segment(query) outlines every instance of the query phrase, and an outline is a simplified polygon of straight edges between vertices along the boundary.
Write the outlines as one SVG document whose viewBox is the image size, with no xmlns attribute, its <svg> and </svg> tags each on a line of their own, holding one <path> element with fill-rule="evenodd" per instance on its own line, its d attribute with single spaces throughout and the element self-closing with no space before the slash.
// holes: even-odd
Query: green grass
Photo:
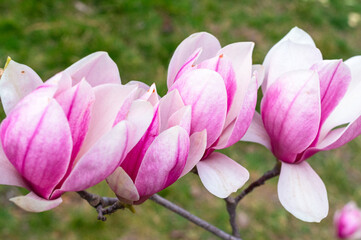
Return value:
<svg viewBox="0 0 361 240">
<path fill-rule="evenodd" d="M 118 65 L 123 84 L 133 79 L 143 81 L 149 84 L 155 82 L 161 96 L 166 92 L 166 77 L 168 64 L 174 50 L 181 41 L 192 33 L 205 30 L 217 36 L 223 45 L 238 41 L 254 41 L 256 45 L 254 52 L 254 63 L 261 63 L 268 49 L 294 26 L 301 27 L 311 34 L 325 58 L 346 58 L 361 54 L 361 22 L 353 27 L 349 25 L 349 14 L 361 12 L 361 2 L 354 0 L 331 0 L 271 1 L 265 0 L 253 1 L 249 0 L 239 1 L 226 0 L 220 1 L 205 0 L 195 1 L 186 0 L 174 1 L 159 0 L 153 1 L 141 0 L 81 1 L 70 1 L 0 0 L 0 67 L 4 64 L 7 56 L 11 56 L 14 60 L 31 66 L 45 80 L 84 56 L 99 50 L 107 51 Z M 0 186 L 0 239 L 211 239 L 215 237 L 150 201 L 136 207 L 137 214 L 125 210 L 109 216 L 106 223 L 96 221 L 96 212 L 74 193 L 65 194 L 63 204 L 52 211 L 37 214 L 23 212 L 6 199 L 21 193 L 15 188 Z M 276 190 L 277 179 L 273 179 L 244 199 L 238 209 L 241 231 L 243 239 L 333 239 L 332 217 L 335 210 L 352 199 L 361 205 L 361 169 L 360 165 L 361 139 L 357 139 L 340 149 L 315 155 L 309 162 L 325 182 L 328 190 L 330 205 L 330 215 L 319 224 L 304 223 L 287 213 L 279 203 Z M 188 175 L 160 194 L 223 229 L 230 232 L 223 200 L 213 197 L 204 189 L 196 176 Z M 224 152 L 250 170 L 252 181 L 272 167 L 275 159 L 264 147 L 247 143 L 238 143 Z M 112 195 L 104 183 L 90 190 L 105 195 Z"/>
</svg>

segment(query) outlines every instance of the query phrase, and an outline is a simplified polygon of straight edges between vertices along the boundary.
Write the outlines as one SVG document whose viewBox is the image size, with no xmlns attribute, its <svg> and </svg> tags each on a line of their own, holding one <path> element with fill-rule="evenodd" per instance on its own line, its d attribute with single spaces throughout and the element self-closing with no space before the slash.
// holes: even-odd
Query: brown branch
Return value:
<svg viewBox="0 0 361 240">
<path fill-rule="evenodd" d="M 226 205 L 227 211 L 229 215 L 229 220 L 232 230 L 232 235 L 236 237 L 240 237 L 240 234 L 236 219 L 236 209 L 238 204 L 245 196 L 251 192 L 256 188 L 262 185 L 268 180 L 279 175 L 280 171 L 281 163 L 277 162 L 273 169 L 268 171 L 261 177 L 255 181 L 253 182 L 244 190 L 237 196 L 234 198 L 231 197 L 225 198 Z"/>
<path fill-rule="evenodd" d="M 119 209 L 124 209 L 125 205 L 119 202 L 118 198 L 102 197 L 101 196 L 94 194 L 90 193 L 86 191 L 78 191 L 79 196 L 84 199 L 89 203 L 89 205 L 95 208 L 98 214 L 98 220 L 106 221 L 106 217 L 103 215 L 108 215 L 112 213 L 113 213 Z"/>
<path fill-rule="evenodd" d="M 231 235 L 214 226 L 202 219 L 201 219 L 175 204 L 167 200 L 156 194 L 155 194 L 149 199 L 160 205 L 174 212 L 204 229 L 225 240 L 242 240 L 241 238 L 234 236 Z"/>
</svg>

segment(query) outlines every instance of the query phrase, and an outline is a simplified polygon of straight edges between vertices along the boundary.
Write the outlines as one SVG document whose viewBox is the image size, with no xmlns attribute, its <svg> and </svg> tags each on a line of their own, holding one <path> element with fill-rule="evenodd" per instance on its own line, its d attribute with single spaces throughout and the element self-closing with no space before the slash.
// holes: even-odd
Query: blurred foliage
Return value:
<svg viewBox="0 0 361 240">
<path fill-rule="evenodd" d="M 302 28 L 312 36 L 325 58 L 346 58 L 361 54 L 361 2 L 357 0 L 311 0 L 289 1 L 245 0 L 241 1 L 227 0 L 220 1 L 204 0 L 197 1 L 183 0 L 174 1 L 160 0 L 149 1 L 145 0 L 76 1 L 0 0 L 0 66 L 4 65 L 7 56 L 11 56 L 15 61 L 29 65 L 45 80 L 81 58 L 95 51 L 107 51 L 118 65 L 123 83 L 136 79 L 150 84 L 155 82 L 161 96 L 166 92 L 166 81 L 167 67 L 172 54 L 179 43 L 193 32 L 208 31 L 215 35 L 223 45 L 238 41 L 255 41 L 254 62 L 261 63 L 268 50 L 294 26 Z M 74 193 L 64 194 L 64 203 L 53 211 L 37 214 L 24 212 L 10 203 L 7 199 L 20 193 L 18 189 L 0 186 L 0 239 L 7 239 L 197 239 L 216 239 L 215 237 L 165 209 L 149 201 L 136 207 L 137 213 L 133 214 L 128 211 L 120 211 L 109 217 L 106 223 L 96 221 L 96 212 Z M 358 157 L 361 151 L 361 139 L 357 139 L 340 149 L 317 154 L 309 162 L 324 180 L 328 190 L 330 206 L 329 216 L 319 224 L 304 223 L 298 220 L 284 210 L 278 200 L 276 188 L 277 180 L 272 180 L 243 200 L 238 209 L 241 232 L 244 239 L 333 239 L 332 216 L 335 210 L 352 199 L 361 205 L 361 170 Z M 196 176 L 188 175 L 160 194 L 164 196 L 223 229 L 230 231 L 228 219 L 223 200 L 213 197 L 204 189 Z M 264 147 L 247 143 L 238 143 L 224 152 L 250 170 L 252 181 L 274 165 L 274 158 Z M 90 190 L 105 195 L 113 195 L 103 183 Z"/>
</svg>

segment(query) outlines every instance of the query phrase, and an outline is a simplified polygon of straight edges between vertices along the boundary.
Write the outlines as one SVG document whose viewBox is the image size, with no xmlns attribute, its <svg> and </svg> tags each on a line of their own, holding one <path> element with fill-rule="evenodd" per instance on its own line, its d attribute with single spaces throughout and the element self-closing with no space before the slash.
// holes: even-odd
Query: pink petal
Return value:
<svg viewBox="0 0 361 240">
<path fill-rule="evenodd" d="M 289 39 L 275 45 L 269 52 L 266 57 L 263 64 L 265 68 L 265 78 L 262 87 L 264 93 L 281 75 L 287 72 L 295 70 L 305 70 L 310 68 L 314 64 L 322 60 L 322 56 L 320 51 L 315 47 L 309 44 L 303 44 L 296 42 L 292 41 L 292 39 Z"/>
<path fill-rule="evenodd" d="M 200 47 L 199 49 L 195 50 L 185 62 L 184 65 L 180 68 L 175 77 L 173 83 L 182 75 L 187 72 L 195 68 L 195 63 L 200 55 L 202 51 L 202 50 Z"/>
<path fill-rule="evenodd" d="M 189 149 L 189 137 L 186 131 L 182 128 L 178 126 L 175 126 L 161 133 L 153 142 L 148 149 L 141 164 L 138 174 L 135 181 L 135 184 L 141 197 L 146 198 L 163 189 L 174 183 L 180 176 L 185 165 Z"/>
<path fill-rule="evenodd" d="M 271 145 L 270 138 L 264 127 L 261 115 L 259 113 L 255 112 L 250 126 L 245 134 L 241 140 L 244 141 L 251 142 L 255 142 L 260 144 L 271 150 Z"/>
<path fill-rule="evenodd" d="M 208 191 L 214 195 L 220 198 L 225 198 L 229 196 L 232 192 L 236 192 L 240 188 L 248 181 L 249 177 L 249 172 L 243 167 L 228 157 L 218 152 L 214 152 L 205 159 L 199 162 L 197 165 L 198 174 L 203 184 Z"/>
<path fill-rule="evenodd" d="M 148 102 L 141 100 L 137 100 L 132 103 L 132 104 L 126 117 L 126 119 L 129 123 L 130 125 L 129 126 L 131 130 L 132 134 L 129 138 L 127 152 L 128 152 L 138 143 L 145 133 L 150 125 L 153 119 L 154 113 L 153 106 Z"/>
<path fill-rule="evenodd" d="M 182 99 L 177 89 L 174 90 L 169 92 L 163 97 L 161 99 L 159 103 L 159 111 L 158 111 L 160 122 L 159 128 L 160 132 L 165 131 L 168 127 L 168 121 L 171 115 L 175 113 L 177 111 L 184 106 L 183 100 Z"/>
<path fill-rule="evenodd" d="M 196 132 L 190 136 L 190 145 L 188 157 L 184 168 L 180 177 L 184 176 L 186 174 L 193 169 L 196 165 L 202 158 L 205 152 L 206 148 L 207 138 L 207 134 L 206 130 L 201 131 L 203 132 Z"/>
<path fill-rule="evenodd" d="M 0 184 L 5 185 L 19 186 L 20 187 L 28 188 L 27 184 L 24 181 L 21 176 L 15 168 L 9 161 L 6 156 L 2 148 L 2 144 L 0 144 Z"/>
<path fill-rule="evenodd" d="M 93 87 L 103 84 L 109 83 L 120 84 L 121 82 L 117 65 L 113 61 L 106 52 L 96 52 L 83 58 L 75 63 L 64 71 L 71 76 L 73 80 L 73 85 L 78 84 L 84 77 L 88 83 Z"/>
<path fill-rule="evenodd" d="M 27 95 L 34 90 L 43 83 L 40 77 L 29 67 L 11 60 L 5 70 L 1 78 L 0 85 L 0 96 L 3 107 L 6 114 L 9 114 L 16 104 Z"/>
<path fill-rule="evenodd" d="M 128 175 L 121 167 L 118 167 L 106 180 L 109 186 L 112 190 L 117 196 L 120 199 L 124 202 L 131 204 L 133 204 L 133 202 L 138 201 L 140 197 L 137 189 L 131 178 Z"/>
<path fill-rule="evenodd" d="M 87 135 L 83 143 L 81 148 L 75 161 L 76 163 L 95 143 L 95 142 L 112 128 L 116 119 L 117 115 L 125 101 L 132 92 L 136 90 L 136 85 L 129 85 L 129 86 L 117 84 L 106 84 L 93 88 L 95 96 L 95 101 L 93 105 L 92 113 Z"/>
<path fill-rule="evenodd" d="M 61 191 L 78 191 L 86 189 L 104 180 L 116 169 L 124 158 L 128 143 L 129 136 L 131 134 L 128 129 L 128 124 L 125 120 L 116 125 L 113 129 L 100 138 L 89 151 L 85 153 L 83 157 L 77 162 L 69 176 L 65 181 L 61 188 Z"/>
<path fill-rule="evenodd" d="M 320 135 L 320 141 L 333 129 L 339 126 L 353 121 L 361 115 L 361 94 L 359 94 L 361 90 L 361 78 L 358 70 L 361 63 L 361 57 L 355 57 L 346 61 L 345 63 L 351 71 L 351 81 L 349 85 L 348 89 L 344 96 L 336 107 L 323 124 Z"/>
<path fill-rule="evenodd" d="M 258 88 L 262 85 L 264 78 L 265 70 L 263 65 L 259 64 L 254 64 L 256 65 L 252 65 L 252 71 L 253 75 L 257 74 L 257 80 Z"/>
<path fill-rule="evenodd" d="M 160 98 L 157 92 L 156 85 L 154 83 L 148 88 L 146 93 L 138 98 L 149 102 L 154 106 L 156 106 L 158 103 Z"/>
<path fill-rule="evenodd" d="M 295 71 L 285 74 L 269 87 L 261 103 L 261 113 L 265 129 L 270 137 L 272 146 L 272 150 L 276 157 L 283 161 L 291 163 L 295 161 L 297 154 L 303 152 L 314 140 L 318 132 L 320 120 L 320 94 L 318 76 L 314 71 L 307 70 L 303 71 Z"/>
<path fill-rule="evenodd" d="M 167 85 L 169 90 L 172 85 L 178 72 L 181 68 L 195 51 L 200 48 L 202 49 L 202 54 L 198 58 L 198 62 L 202 62 L 204 60 L 215 56 L 218 51 L 221 47 L 219 41 L 212 35 L 208 33 L 204 32 L 199 32 L 201 33 L 196 33 L 191 35 L 187 38 L 178 46 L 173 55 L 169 65 L 168 70 Z"/>
<path fill-rule="evenodd" d="M 312 66 L 311 70 L 316 70 L 318 73 L 320 82 L 321 104 L 321 124 L 323 123 L 340 101 L 344 95 L 350 82 L 351 78 L 350 72 L 347 66 L 340 60 L 325 60 Z"/>
<path fill-rule="evenodd" d="M 55 91 L 54 97 L 56 97 L 61 93 L 71 88 L 72 86 L 72 80 L 70 76 L 70 75 L 65 72 L 61 72 L 52 77 L 45 82 L 43 86 L 53 87 L 56 88 L 56 93 Z"/>
<path fill-rule="evenodd" d="M 251 82 L 252 72 L 252 54 L 254 46 L 254 43 L 250 42 L 238 42 L 226 46 L 219 51 L 218 54 L 224 54 L 230 61 L 232 63 L 236 78 L 236 91 L 234 96 L 233 101 L 228 112 L 225 125 L 228 126 L 239 114 L 239 112 L 243 105 L 243 101 L 245 101 L 245 97 L 249 88 Z"/>
<path fill-rule="evenodd" d="M 317 174 L 310 166 L 307 162 L 304 161 L 298 164 L 292 164 L 282 163 L 282 166 L 278 184 L 278 193 L 279 199 L 284 208 L 297 218 L 306 222 L 319 222 L 327 216 L 329 207 L 328 206 L 327 192 L 324 184 L 321 179 Z"/>
<path fill-rule="evenodd" d="M 72 160 L 73 161 L 77 155 L 84 140 L 89 126 L 93 103 L 94 103 L 95 99 L 94 93 L 91 87 L 87 82 L 83 80 L 79 83 L 73 87 L 63 92 L 56 97 L 56 99 L 63 109 L 66 116 L 69 122 L 71 132 L 73 141 Z"/>
<path fill-rule="evenodd" d="M 30 192 L 30 193 L 24 196 L 20 196 L 9 199 L 21 208 L 26 211 L 33 212 L 40 212 L 47 211 L 56 207 L 62 203 L 62 199 L 61 198 L 53 199 L 55 200 L 50 200 L 44 199 L 40 197 L 33 192 Z"/>
<path fill-rule="evenodd" d="M 187 131 L 188 135 L 190 133 L 191 119 L 191 110 L 192 112 L 191 106 L 188 105 L 183 107 L 173 114 L 168 120 L 168 127 L 166 128 L 170 128 L 174 126 L 179 126 L 183 128 Z"/>
<path fill-rule="evenodd" d="M 237 88 L 237 82 L 235 73 L 233 69 L 232 62 L 228 59 L 226 55 L 221 54 L 221 55 L 215 57 L 204 61 L 197 66 L 198 69 L 209 69 L 218 72 L 221 76 L 222 77 L 226 87 L 227 95 L 227 111 L 229 110 L 236 92 Z"/>
<path fill-rule="evenodd" d="M 245 134 L 251 123 L 254 114 L 257 101 L 257 92 L 258 86 L 257 81 L 255 76 L 250 85 L 242 107 L 237 118 L 231 123 L 230 123 L 228 127 L 223 130 L 222 134 L 219 139 L 216 146 L 213 147 L 216 149 L 221 149 L 226 148 L 232 145 L 240 140 Z"/>
<path fill-rule="evenodd" d="M 185 105 L 192 105 L 192 115 L 191 134 L 206 129 L 207 131 L 207 147 L 211 146 L 218 138 L 222 131 L 225 120 L 227 108 L 227 94 L 223 80 L 219 74 L 213 71 L 206 69 L 196 69 L 184 75 L 178 80 L 175 82 L 170 90 L 177 89 L 182 97 Z"/>
<path fill-rule="evenodd" d="M 33 191 L 44 198 L 49 198 L 54 188 L 61 180 L 69 167 L 72 145 L 71 132 L 65 115 L 61 107 L 56 101 L 49 98 L 36 91 L 24 99 L 11 113 L 3 122 L 1 126 L 1 139 L 4 151 L 10 162 L 14 165 L 17 170 L 29 184 Z M 29 99 L 33 101 L 26 101 Z"/>
</svg>

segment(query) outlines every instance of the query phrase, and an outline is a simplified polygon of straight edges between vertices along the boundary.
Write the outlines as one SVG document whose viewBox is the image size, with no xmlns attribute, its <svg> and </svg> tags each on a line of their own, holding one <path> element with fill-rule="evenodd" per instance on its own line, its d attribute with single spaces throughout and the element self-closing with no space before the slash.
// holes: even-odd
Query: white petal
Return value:
<svg viewBox="0 0 361 240">
<path fill-rule="evenodd" d="M 319 222 L 327 216 L 329 208 L 326 189 L 324 183 L 314 170 L 310 166 L 307 162 L 304 161 L 298 164 L 292 164 L 282 163 L 281 171 L 278 184 L 278 193 L 279 199 L 284 208 L 296 217 L 306 222 Z"/>
<path fill-rule="evenodd" d="M 241 140 L 242 141 L 251 142 L 255 142 L 265 146 L 266 148 L 271 149 L 271 146 L 270 139 L 264 127 L 261 116 L 259 113 L 255 112 L 252 122 L 246 133 Z"/>
<path fill-rule="evenodd" d="M 249 172 L 243 167 L 228 157 L 218 152 L 214 152 L 205 159 L 199 162 L 197 165 L 198 174 L 203 184 L 208 191 L 214 195 L 220 198 L 225 198 L 229 196 L 232 192 L 236 192 L 240 188 L 248 181 L 249 177 Z"/>
<path fill-rule="evenodd" d="M 20 100 L 43 83 L 39 76 L 29 67 L 11 60 L 5 70 L 1 78 L 0 85 L 0 95 L 4 110 L 7 115 L 15 106 Z"/>
<path fill-rule="evenodd" d="M 62 203 L 62 199 L 58 198 L 54 200 L 47 200 L 40 197 L 31 191 L 30 193 L 24 196 L 20 196 L 16 197 L 10 199 L 10 201 L 14 202 L 16 205 L 25 210 L 31 212 L 41 212 L 49 210 L 56 207 Z"/>
</svg>

